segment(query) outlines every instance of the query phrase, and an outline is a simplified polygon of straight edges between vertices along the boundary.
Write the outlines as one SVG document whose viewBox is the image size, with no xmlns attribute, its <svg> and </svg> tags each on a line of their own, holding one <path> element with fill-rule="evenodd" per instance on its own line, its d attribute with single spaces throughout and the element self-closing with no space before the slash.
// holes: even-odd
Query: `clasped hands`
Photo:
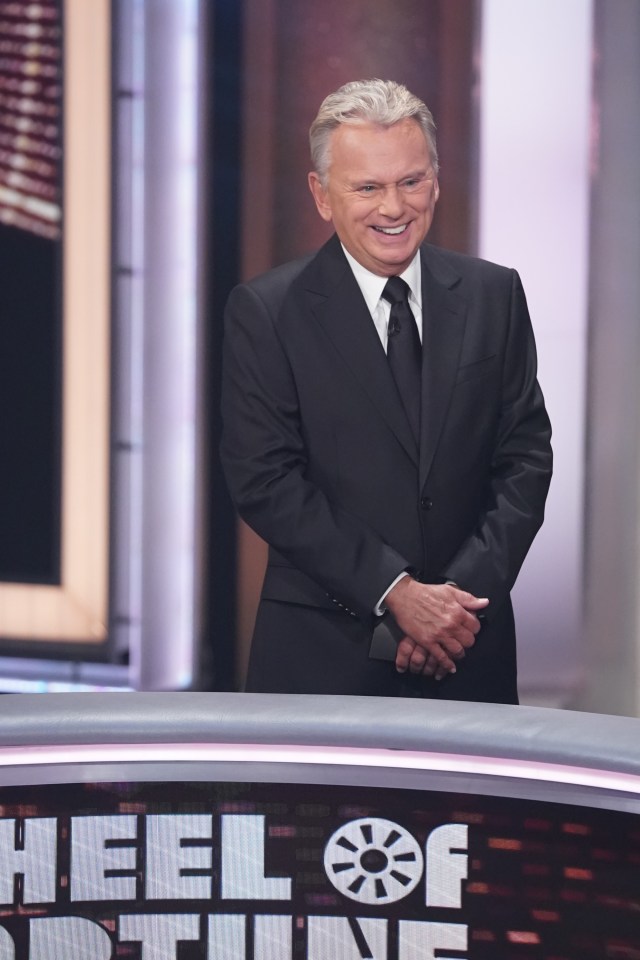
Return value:
<svg viewBox="0 0 640 960">
<path fill-rule="evenodd" d="M 490 601 L 486 598 L 479 598 L 451 584 L 423 584 L 406 575 L 386 594 L 385 603 L 404 635 L 398 645 L 396 655 L 396 669 L 400 672 L 408 671 L 433 677 L 438 680 L 447 675 L 456 672 L 456 662 L 464 658 L 466 650 L 472 647 L 481 625 L 476 613 L 486 607 Z"/>
</svg>

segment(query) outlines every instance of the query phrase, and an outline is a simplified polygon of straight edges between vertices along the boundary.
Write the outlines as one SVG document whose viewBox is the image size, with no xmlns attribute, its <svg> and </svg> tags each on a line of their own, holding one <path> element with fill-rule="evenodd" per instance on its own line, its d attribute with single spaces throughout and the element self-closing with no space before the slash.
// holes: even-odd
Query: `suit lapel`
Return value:
<svg viewBox="0 0 640 960">
<path fill-rule="evenodd" d="M 459 277 L 446 261 L 432 248 L 425 246 L 421 252 L 423 328 L 423 362 L 420 464 L 420 490 L 427 478 L 444 424 L 458 368 L 466 320 L 466 303 L 455 290 Z"/>
<path fill-rule="evenodd" d="M 312 311 L 360 386 L 410 457 L 418 463 L 418 451 L 395 386 L 385 353 L 359 287 L 347 262 L 337 237 L 333 237 L 322 249 L 306 270 L 301 278 L 313 299 Z"/>
</svg>

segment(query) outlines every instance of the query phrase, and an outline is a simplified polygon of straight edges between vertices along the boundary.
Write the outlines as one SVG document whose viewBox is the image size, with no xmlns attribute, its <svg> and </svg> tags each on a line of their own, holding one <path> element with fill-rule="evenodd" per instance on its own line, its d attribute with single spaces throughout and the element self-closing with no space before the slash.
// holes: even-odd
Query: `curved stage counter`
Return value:
<svg viewBox="0 0 640 960">
<path fill-rule="evenodd" d="M 0 701 L 0 960 L 101 960 L 113 957 L 227 960 L 426 960 L 430 958 L 581 960 L 636 956 L 640 939 L 640 721 L 538 708 L 341 697 L 216 694 L 120 694 L 10 695 Z"/>
</svg>

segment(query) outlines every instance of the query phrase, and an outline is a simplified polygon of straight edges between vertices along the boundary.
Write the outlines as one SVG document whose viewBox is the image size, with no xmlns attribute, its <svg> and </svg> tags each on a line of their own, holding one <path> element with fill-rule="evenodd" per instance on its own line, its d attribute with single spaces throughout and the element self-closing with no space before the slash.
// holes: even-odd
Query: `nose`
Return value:
<svg viewBox="0 0 640 960">
<path fill-rule="evenodd" d="M 404 209 L 401 194 L 397 186 L 393 185 L 389 185 L 384 190 L 379 207 L 379 213 L 391 219 L 396 219 L 401 216 Z"/>
</svg>

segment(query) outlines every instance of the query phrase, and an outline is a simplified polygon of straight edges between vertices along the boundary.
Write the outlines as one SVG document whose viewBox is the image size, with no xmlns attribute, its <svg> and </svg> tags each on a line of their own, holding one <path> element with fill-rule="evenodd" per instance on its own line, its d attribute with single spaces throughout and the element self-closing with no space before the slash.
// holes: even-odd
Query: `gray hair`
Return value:
<svg viewBox="0 0 640 960">
<path fill-rule="evenodd" d="M 406 119 L 414 119 L 419 125 L 425 137 L 434 171 L 438 174 L 438 160 L 436 144 L 436 129 L 432 114 L 423 101 L 414 95 L 404 86 L 396 82 L 374 79 L 349 82 L 325 98 L 310 129 L 309 134 L 312 162 L 322 184 L 326 186 L 330 162 L 330 135 L 340 124 L 353 124 L 370 123 L 389 126 Z"/>
</svg>

